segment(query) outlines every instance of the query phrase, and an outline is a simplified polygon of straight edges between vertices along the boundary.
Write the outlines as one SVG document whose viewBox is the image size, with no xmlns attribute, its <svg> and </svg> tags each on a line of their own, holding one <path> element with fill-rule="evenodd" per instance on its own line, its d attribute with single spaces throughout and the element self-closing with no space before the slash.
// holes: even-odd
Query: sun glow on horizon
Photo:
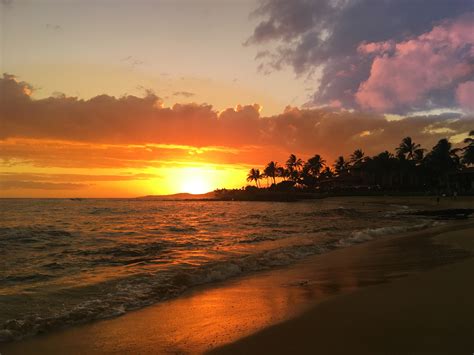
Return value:
<svg viewBox="0 0 474 355">
<path fill-rule="evenodd" d="M 168 174 L 161 187 L 163 192 L 170 194 L 175 193 L 183 193 L 200 194 L 213 191 L 218 188 L 228 187 L 240 187 L 247 171 L 243 169 L 231 168 L 224 166 L 217 166 L 204 164 L 199 166 L 191 166 L 175 168 L 171 168 L 167 170 Z"/>
<path fill-rule="evenodd" d="M 212 182 L 207 171 L 203 169 L 197 168 L 187 168 L 183 169 L 183 173 L 178 184 L 180 187 L 181 192 L 189 193 L 194 194 L 200 194 L 208 192 L 213 190 Z"/>
</svg>

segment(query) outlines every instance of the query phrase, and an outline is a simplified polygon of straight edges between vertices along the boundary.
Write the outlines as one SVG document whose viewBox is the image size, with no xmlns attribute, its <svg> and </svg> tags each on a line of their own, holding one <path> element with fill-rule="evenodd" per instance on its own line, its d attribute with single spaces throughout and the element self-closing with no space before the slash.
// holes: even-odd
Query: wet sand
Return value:
<svg viewBox="0 0 474 355">
<path fill-rule="evenodd" d="M 463 240 L 473 234 L 473 228 L 449 233 L 455 228 L 467 228 L 470 222 L 451 222 L 450 226 L 399 236 L 389 237 L 312 257 L 290 267 L 263 272 L 205 287 L 197 288 L 181 297 L 130 313 L 118 318 L 100 321 L 0 346 L 1 354 L 79 354 L 120 353 L 141 354 L 174 353 L 200 353 L 214 349 L 218 353 L 361 353 L 374 352 L 379 353 L 428 351 L 466 350 L 474 338 L 471 327 L 474 314 L 473 289 L 470 283 L 474 265 L 467 250 L 474 246 Z M 449 243 L 433 242 L 432 236 L 439 233 Z M 452 244 L 453 237 L 450 233 L 455 233 L 457 244 Z M 453 347 L 437 346 L 440 342 Z"/>
<path fill-rule="evenodd" d="M 260 353 L 283 354 L 451 354 L 471 354 L 474 350 L 474 282 L 473 284 L 474 258 L 468 258 L 463 261 L 447 265 L 421 273 L 417 273 L 390 283 L 361 289 L 351 294 L 342 294 L 322 302 L 300 316 L 269 328 L 229 345 L 213 350 L 211 354 L 255 354 Z M 436 243 L 474 252 L 474 227 L 467 229 L 442 233 L 433 238 Z"/>
</svg>

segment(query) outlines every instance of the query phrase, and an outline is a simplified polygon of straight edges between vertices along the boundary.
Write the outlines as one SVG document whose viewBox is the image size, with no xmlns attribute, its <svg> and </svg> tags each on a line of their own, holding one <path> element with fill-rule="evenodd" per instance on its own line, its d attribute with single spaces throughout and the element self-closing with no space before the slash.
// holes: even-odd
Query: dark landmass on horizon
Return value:
<svg viewBox="0 0 474 355">
<path fill-rule="evenodd" d="M 201 194 L 182 193 L 178 193 L 166 195 L 149 195 L 137 197 L 136 199 L 153 200 L 172 200 L 170 201 L 179 200 L 208 200 L 215 199 L 215 193 L 213 192 L 209 192 Z"/>
<path fill-rule="evenodd" d="M 417 144 L 408 136 L 402 139 L 400 145 L 395 148 L 395 154 L 385 151 L 373 156 L 368 156 L 360 149 L 356 149 L 348 159 L 340 155 L 331 167 L 318 153 L 305 162 L 292 153 L 283 166 L 272 160 L 266 165 L 262 172 L 257 168 L 250 169 L 247 176 L 247 183 L 255 182 L 254 186 L 246 186 L 240 189 L 219 189 L 203 194 L 180 193 L 171 195 L 152 195 L 139 197 L 143 199 L 168 200 L 212 200 L 235 201 L 295 201 L 307 199 L 316 199 L 335 196 L 437 196 L 438 202 L 441 197 L 451 196 L 455 198 L 459 195 L 474 195 L 474 137 L 474 129 L 464 141 L 465 147 L 455 148 L 448 139 L 442 139 L 429 151 Z M 266 180 L 266 187 L 261 187 L 261 180 Z"/>
</svg>

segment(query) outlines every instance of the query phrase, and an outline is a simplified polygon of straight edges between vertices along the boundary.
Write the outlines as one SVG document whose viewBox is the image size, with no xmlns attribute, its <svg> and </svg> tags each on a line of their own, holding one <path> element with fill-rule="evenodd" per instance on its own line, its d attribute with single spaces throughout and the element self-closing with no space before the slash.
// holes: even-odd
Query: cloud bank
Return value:
<svg viewBox="0 0 474 355">
<path fill-rule="evenodd" d="M 408 135 L 426 148 L 431 148 L 440 138 L 449 137 L 458 138 L 474 128 L 474 117 L 454 113 L 448 114 L 410 117 L 395 121 L 390 121 L 380 114 L 321 109 L 300 109 L 288 107 L 282 114 L 269 117 L 261 117 L 259 104 L 247 105 L 216 112 L 211 106 L 192 103 L 164 107 L 160 99 L 152 94 L 143 97 L 127 96 L 119 98 L 103 95 L 84 100 L 59 95 L 39 100 L 31 99 L 32 86 L 7 74 L 0 80 L 1 102 L 0 156 L 4 165 L 11 166 L 21 162 L 44 167 L 140 168 L 184 161 L 224 164 L 260 165 L 272 159 L 283 161 L 290 151 L 307 157 L 318 152 L 330 161 L 340 154 L 348 154 L 358 147 L 371 154 L 396 147 L 402 138 Z M 467 99 L 474 89 L 472 83 L 467 82 L 458 89 L 458 97 L 468 105 L 473 102 Z"/>
<path fill-rule="evenodd" d="M 262 66 L 278 70 L 284 66 L 292 66 L 297 74 L 305 74 L 320 70 L 322 74 L 319 86 L 310 103 L 314 105 L 336 105 L 380 112 L 402 114 L 439 108 L 457 108 L 472 109 L 465 96 L 471 93 L 462 85 L 474 79 L 474 2 L 469 0 L 412 0 L 408 1 L 390 0 L 381 1 L 375 0 L 296 0 L 291 2 L 282 0 L 265 0 L 253 15 L 262 19 L 246 43 L 265 47 L 258 56 L 262 61 Z M 267 44 L 271 44 L 272 50 L 265 49 Z"/>
</svg>

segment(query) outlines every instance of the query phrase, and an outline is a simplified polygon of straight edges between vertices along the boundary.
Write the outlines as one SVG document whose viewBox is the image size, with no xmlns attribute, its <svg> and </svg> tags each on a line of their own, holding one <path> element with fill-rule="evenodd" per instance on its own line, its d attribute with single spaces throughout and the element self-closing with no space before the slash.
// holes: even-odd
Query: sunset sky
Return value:
<svg viewBox="0 0 474 355">
<path fill-rule="evenodd" d="M 337 156 L 361 148 L 368 154 L 394 149 L 407 134 L 428 150 L 441 138 L 447 137 L 458 144 L 474 126 L 474 1 L 470 0 L 173 0 L 0 0 L 0 66 L 3 76 L 0 80 L 0 197 L 124 197 L 181 192 L 205 192 L 220 187 L 242 187 L 249 167 L 263 167 L 270 159 L 283 163 L 291 152 L 305 159 L 318 152 L 331 164 Z"/>
</svg>

